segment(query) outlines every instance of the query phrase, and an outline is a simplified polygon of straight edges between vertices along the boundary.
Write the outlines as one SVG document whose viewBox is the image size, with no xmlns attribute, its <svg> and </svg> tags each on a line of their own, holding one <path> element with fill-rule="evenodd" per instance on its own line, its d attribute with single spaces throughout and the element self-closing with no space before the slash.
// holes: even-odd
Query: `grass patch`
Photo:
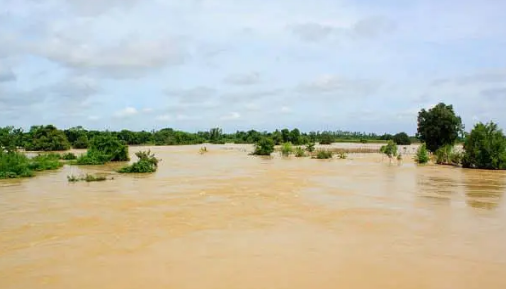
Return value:
<svg viewBox="0 0 506 289">
<path fill-rule="evenodd" d="M 60 154 L 51 153 L 49 154 L 40 154 L 30 160 L 29 168 L 32 170 L 37 171 L 55 170 L 60 168 L 64 165 L 60 162 Z"/>
<path fill-rule="evenodd" d="M 318 150 L 316 154 L 316 159 L 332 159 L 333 155 L 333 152 L 328 150 Z"/>
<path fill-rule="evenodd" d="M 306 155 L 304 148 L 300 147 L 296 147 L 295 150 L 295 156 L 298 157 L 305 157 Z"/>
<path fill-rule="evenodd" d="M 23 154 L 16 152 L 4 152 L 0 150 L 0 179 L 9 179 L 14 178 L 33 177 L 33 171 L 29 168 L 30 163 L 29 159 Z"/>
<path fill-rule="evenodd" d="M 292 143 L 288 142 L 289 143 L 283 143 L 281 146 L 281 152 L 282 156 L 287 157 L 291 154 L 293 153 L 293 148 Z"/>
<path fill-rule="evenodd" d="M 117 172 L 122 173 L 151 173 L 156 172 L 158 165 L 158 159 L 156 159 L 155 155 L 149 151 L 145 151 L 137 152 L 136 155 L 139 160 L 131 165 L 122 168 Z"/>
</svg>

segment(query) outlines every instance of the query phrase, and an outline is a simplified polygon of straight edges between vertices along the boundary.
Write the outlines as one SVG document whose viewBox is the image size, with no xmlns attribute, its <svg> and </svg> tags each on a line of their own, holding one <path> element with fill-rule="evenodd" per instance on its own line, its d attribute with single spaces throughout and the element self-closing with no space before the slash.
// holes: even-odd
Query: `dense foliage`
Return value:
<svg viewBox="0 0 506 289">
<path fill-rule="evenodd" d="M 306 156 L 304 148 L 303 148 L 299 146 L 300 147 L 296 147 L 294 152 L 296 157 L 304 157 Z"/>
<path fill-rule="evenodd" d="M 108 179 L 104 176 L 100 176 L 96 175 L 87 174 L 84 176 L 78 177 L 73 175 L 67 176 L 67 181 L 73 183 L 82 181 L 87 182 L 100 182 L 105 181 Z"/>
<path fill-rule="evenodd" d="M 55 170 L 60 168 L 64 165 L 60 162 L 60 155 L 58 154 L 40 154 L 30 160 L 29 168 L 32 170 L 36 171 Z"/>
<path fill-rule="evenodd" d="M 82 165 L 100 165 L 108 162 L 125 161 L 129 161 L 128 152 L 128 146 L 110 134 L 101 135 L 94 137 L 90 143 L 90 146 L 86 154 L 81 155 L 77 160 L 77 164 Z"/>
<path fill-rule="evenodd" d="M 466 139 L 464 146 L 465 153 L 463 159 L 463 166 L 468 168 L 489 169 L 499 169 L 503 170 L 506 169 L 506 140 L 502 131 L 498 128 L 497 124 L 491 122 L 486 124 L 480 123 L 476 124 L 472 131 Z"/>
<path fill-rule="evenodd" d="M 316 154 L 316 159 L 330 159 L 334 156 L 333 155 L 332 151 L 328 150 L 318 150 Z"/>
<path fill-rule="evenodd" d="M 460 117 L 455 114 L 452 105 L 447 105 L 443 103 L 440 103 L 427 111 L 423 108 L 418 115 L 418 130 L 417 135 L 421 141 L 427 145 L 427 149 L 432 152 L 436 152 L 441 147 L 447 145 L 454 145 L 459 136 L 463 131 L 464 127 Z"/>
<path fill-rule="evenodd" d="M 426 144 L 421 144 L 417 150 L 415 157 L 415 161 L 420 164 L 425 164 L 429 162 L 430 158 L 429 153 L 426 147 Z"/>
<path fill-rule="evenodd" d="M 409 136 L 404 132 L 401 132 L 393 136 L 393 141 L 398 145 L 411 145 L 411 140 Z"/>
<path fill-rule="evenodd" d="M 393 140 L 389 140 L 391 141 L 388 141 L 387 145 L 385 145 L 380 148 L 380 152 L 381 152 L 386 155 L 391 159 L 396 156 L 397 156 L 397 146 Z"/>
<path fill-rule="evenodd" d="M 456 151 L 454 146 L 450 145 L 445 145 L 437 150 L 435 154 L 436 156 L 436 164 L 449 165 L 460 165 L 462 158 L 462 154 Z"/>
<path fill-rule="evenodd" d="M 30 168 L 30 162 L 28 158 L 23 154 L 13 151 L 5 152 L 2 150 L 0 150 L 0 179 L 15 178 L 25 177 L 29 177 L 33 176 L 33 172 Z"/>
<path fill-rule="evenodd" d="M 292 143 L 288 142 L 289 143 L 283 143 L 281 146 L 281 154 L 286 157 L 293 153 L 294 149 L 293 148 Z"/>
<path fill-rule="evenodd" d="M 66 136 L 63 131 L 58 130 L 55 126 L 51 125 L 45 126 L 32 126 L 28 133 L 25 137 L 24 148 L 30 151 L 61 151 L 70 149 L 70 144 Z"/>
<path fill-rule="evenodd" d="M 255 155 L 257 155 L 270 156 L 271 154 L 274 150 L 274 145 L 275 147 L 274 141 L 270 138 L 265 137 L 261 139 L 255 144 L 255 149 L 253 153 Z"/>
<path fill-rule="evenodd" d="M 155 155 L 148 151 L 142 151 L 136 153 L 138 160 L 131 165 L 124 167 L 119 170 L 120 173 L 152 173 L 156 171 L 158 166 L 158 159 L 156 159 Z"/>
</svg>

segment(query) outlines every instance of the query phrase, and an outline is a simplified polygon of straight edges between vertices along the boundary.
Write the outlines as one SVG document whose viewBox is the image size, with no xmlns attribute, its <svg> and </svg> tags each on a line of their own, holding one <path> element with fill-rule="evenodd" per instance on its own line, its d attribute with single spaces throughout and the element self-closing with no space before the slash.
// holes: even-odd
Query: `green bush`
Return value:
<svg viewBox="0 0 506 289">
<path fill-rule="evenodd" d="M 425 143 L 424 143 L 420 145 L 416 153 L 415 160 L 416 162 L 420 164 L 424 164 L 428 163 L 429 159 L 430 159 L 428 151 Z"/>
<path fill-rule="evenodd" d="M 77 165 L 100 165 L 104 164 L 108 162 L 125 161 L 129 161 L 128 152 L 128 146 L 123 143 L 116 138 L 111 135 L 101 135 L 93 138 L 90 144 L 90 146 L 86 154 L 81 155 L 77 160 Z"/>
<path fill-rule="evenodd" d="M 67 178 L 68 182 L 72 182 L 73 183 L 81 181 L 90 182 L 98 182 L 105 181 L 108 179 L 104 176 L 98 176 L 87 174 L 86 175 L 81 177 L 77 177 L 73 175 L 67 176 Z"/>
<path fill-rule="evenodd" d="M 283 143 L 281 146 L 281 154 L 286 157 L 293 153 L 293 148 L 292 143 L 288 142 L 287 143 Z"/>
<path fill-rule="evenodd" d="M 77 156 L 73 153 L 68 152 L 70 153 L 66 153 L 62 155 L 61 154 L 61 159 L 64 160 L 76 160 L 77 158 Z"/>
<path fill-rule="evenodd" d="M 436 164 L 449 165 L 459 165 L 461 162 L 462 158 L 462 154 L 459 153 L 454 150 L 454 146 L 452 145 L 445 145 L 437 150 L 435 154 L 436 156 Z"/>
<path fill-rule="evenodd" d="M 311 153 L 315 151 L 315 143 L 313 142 L 311 142 L 306 145 L 306 150 Z"/>
<path fill-rule="evenodd" d="M 393 142 L 395 141 L 389 140 L 391 141 L 388 141 L 387 145 L 382 146 L 380 149 L 381 152 L 386 155 L 391 159 L 393 157 L 397 156 L 397 145 Z"/>
<path fill-rule="evenodd" d="M 298 157 L 305 157 L 305 151 L 302 147 L 298 146 L 300 147 L 296 147 L 295 150 L 295 156 Z"/>
<path fill-rule="evenodd" d="M 25 149 L 31 151 L 61 151 L 70 149 L 70 144 L 66 136 L 63 131 L 59 130 L 53 125 L 48 125 L 46 126 L 33 126 L 30 130 L 26 136 L 27 140 L 25 144 Z"/>
<path fill-rule="evenodd" d="M 463 126 L 461 118 L 455 114 L 452 105 L 447 105 L 443 103 L 440 103 L 427 111 L 423 108 L 418 115 L 418 124 L 417 135 L 421 141 L 425 143 L 428 150 L 433 153 L 437 151 L 441 147 L 445 145 L 454 145 L 459 135 L 463 130 L 464 126 Z"/>
<path fill-rule="evenodd" d="M 32 177 L 33 173 L 29 166 L 30 164 L 29 159 L 23 154 L 14 151 L 10 152 L 5 152 L 0 149 L 0 179 L 14 178 L 27 177 Z"/>
<path fill-rule="evenodd" d="M 88 135 L 82 134 L 84 135 L 80 135 L 72 145 L 73 148 L 78 149 L 84 149 L 88 148 L 89 144 L 89 140 L 87 136 Z"/>
<path fill-rule="evenodd" d="M 60 162 L 60 157 L 62 157 L 58 154 L 40 154 L 35 157 L 29 160 L 30 161 L 29 168 L 32 170 L 36 171 L 55 170 L 60 168 L 64 165 Z"/>
<path fill-rule="evenodd" d="M 411 144 L 411 140 L 408 135 L 404 132 L 400 132 L 402 133 L 399 133 L 394 136 L 393 137 L 393 141 L 398 145 L 409 145 Z"/>
<path fill-rule="evenodd" d="M 316 159 L 330 159 L 334 156 L 333 155 L 332 151 L 326 150 L 318 150 L 316 155 Z"/>
<path fill-rule="evenodd" d="M 506 139 L 501 129 L 498 128 L 497 124 L 491 122 L 487 124 L 480 123 L 476 124 L 472 131 L 466 139 L 464 146 L 463 166 L 467 168 L 488 169 L 498 169 L 502 170 L 506 169 Z"/>
<path fill-rule="evenodd" d="M 270 156 L 271 154 L 274 150 L 274 141 L 270 138 L 264 137 L 259 140 L 255 145 L 255 149 L 253 153 L 253 155 L 257 155 Z"/>
<path fill-rule="evenodd" d="M 347 154 L 343 151 L 339 152 L 338 153 L 337 155 L 339 159 L 347 159 Z"/>
<path fill-rule="evenodd" d="M 158 158 L 157 160 L 155 156 L 153 153 L 152 155 L 150 151 L 140 151 L 142 152 L 137 152 L 136 155 L 138 158 L 137 162 L 136 162 L 129 166 L 124 167 L 119 170 L 120 173 L 152 173 L 156 171 L 157 170 L 158 162 Z"/>
</svg>

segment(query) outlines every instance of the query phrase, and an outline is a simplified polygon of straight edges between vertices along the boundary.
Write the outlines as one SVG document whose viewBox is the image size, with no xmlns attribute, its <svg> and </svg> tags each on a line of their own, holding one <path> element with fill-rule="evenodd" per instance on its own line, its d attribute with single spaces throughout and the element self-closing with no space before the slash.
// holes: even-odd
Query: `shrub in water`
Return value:
<svg viewBox="0 0 506 289">
<path fill-rule="evenodd" d="M 313 142 L 309 143 L 306 146 L 306 150 L 311 153 L 315 151 L 315 143 Z"/>
<path fill-rule="evenodd" d="M 253 153 L 253 155 L 259 155 L 270 156 L 271 154 L 274 150 L 274 141 L 270 138 L 265 137 L 261 139 L 255 144 L 255 149 Z"/>
<path fill-rule="evenodd" d="M 331 151 L 327 150 L 319 150 L 318 152 L 317 150 L 316 158 L 319 159 L 331 159 L 333 157 L 333 153 Z"/>
<path fill-rule="evenodd" d="M 458 165 L 461 163 L 462 155 L 461 153 L 455 151 L 453 145 L 445 145 L 437 150 L 436 153 L 436 162 L 437 164 L 448 165 Z"/>
<path fill-rule="evenodd" d="M 137 152 L 136 155 L 138 158 L 137 162 L 136 162 L 129 166 L 124 167 L 119 170 L 120 173 L 151 173 L 156 171 L 157 169 L 158 163 L 158 159 L 156 159 L 155 155 L 148 151 L 143 152 L 141 151 L 142 152 Z"/>
<path fill-rule="evenodd" d="M 0 179 L 15 178 L 25 177 L 29 177 L 33 176 L 33 172 L 29 167 L 29 159 L 23 154 L 14 151 L 10 152 L 5 152 L 0 149 Z"/>
<path fill-rule="evenodd" d="M 464 146 L 463 166 L 468 168 L 489 169 L 498 169 L 502 170 L 506 169 L 506 139 L 502 131 L 498 128 L 497 124 L 491 122 L 487 124 L 478 123 L 473 129 L 466 139 Z"/>
<path fill-rule="evenodd" d="M 417 163 L 422 164 L 426 164 L 429 160 L 429 154 L 425 143 L 421 144 L 423 145 L 420 145 L 416 153 L 415 160 Z"/>
<path fill-rule="evenodd" d="M 123 161 L 129 161 L 128 152 L 128 146 L 123 143 L 116 138 L 111 135 L 101 135 L 97 136 L 91 141 L 90 146 L 86 154 L 81 155 L 77 160 L 77 164 L 82 165 L 100 165 L 104 164 L 108 162 Z"/>
<path fill-rule="evenodd" d="M 289 156 L 292 152 L 293 154 L 293 147 L 291 143 L 289 142 L 287 143 L 283 143 L 281 147 L 281 154 L 286 157 L 287 156 Z"/>
<path fill-rule="evenodd" d="M 342 152 L 338 152 L 338 158 L 341 159 L 345 159 L 347 158 L 347 154 L 345 152 L 341 151 Z"/>
<path fill-rule="evenodd" d="M 67 176 L 67 178 L 68 182 L 72 182 L 73 183 L 81 181 L 90 182 L 98 182 L 105 181 L 108 179 L 104 176 L 98 176 L 87 174 L 86 175 L 81 177 L 77 177 L 73 175 Z"/>
<path fill-rule="evenodd" d="M 305 150 L 301 147 L 296 147 L 295 150 L 295 156 L 298 157 L 305 157 Z"/>
<path fill-rule="evenodd" d="M 393 158 L 391 157 L 397 156 L 397 145 L 391 140 L 389 141 L 388 141 L 387 145 L 381 147 L 380 150 L 380 151 L 386 155 L 391 159 Z"/>
<path fill-rule="evenodd" d="M 30 160 L 29 168 L 35 171 L 55 170 L 60 168 L 64 165 L 60 162 L 60 157 L 62 157 L 58 154 L 40 154 L 35 157 L 31 159 Z"/>
<path fill-rule="evenodd" d="M 62 155 L 61 154 L 61 159 L 64 160 L 73 160 L 77 159 L 77 156 L 73 153 L 66 153 Z"/>
</svg>

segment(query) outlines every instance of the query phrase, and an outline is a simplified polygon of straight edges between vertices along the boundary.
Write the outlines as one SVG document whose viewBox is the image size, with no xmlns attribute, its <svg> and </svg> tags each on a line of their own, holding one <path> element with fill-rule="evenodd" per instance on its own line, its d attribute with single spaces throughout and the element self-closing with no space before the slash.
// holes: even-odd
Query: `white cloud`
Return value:
<svg viewBox="0 0 506 289">
<path fill-rule="evenodd" d="M 224 79 L 225 83 L 232 85 L 242 86 L 253 85 L 260 83 L 260 74 L 257 72 L 253 72 L 251 73 L 241 74 L 237 74 L 231 75 Z"/>
<path fill-rule="evenodd" d="M 137 109 L 133 107 L 127 107 L 122 110 L 118 111 L 115 113 L 115 117 L 121 118 L 125 118 L 134 116 L 138 114 L 139 113 Z"/>
<path fill-rule="evenodd" d="M 291 113 L 292 111 L 292 109 L 290 107 L 284 106 L 282 108 L 281 106 L 280 112 L 283 113 Z"/>
<path fill-rule="evenodd" d="M 226 121 L 239 119 L 241 117 L 240 113 L 236 112 L 233 112 L 229 113 L 219 118 L 222 120 L 226 120 Z"/>
</svg>

